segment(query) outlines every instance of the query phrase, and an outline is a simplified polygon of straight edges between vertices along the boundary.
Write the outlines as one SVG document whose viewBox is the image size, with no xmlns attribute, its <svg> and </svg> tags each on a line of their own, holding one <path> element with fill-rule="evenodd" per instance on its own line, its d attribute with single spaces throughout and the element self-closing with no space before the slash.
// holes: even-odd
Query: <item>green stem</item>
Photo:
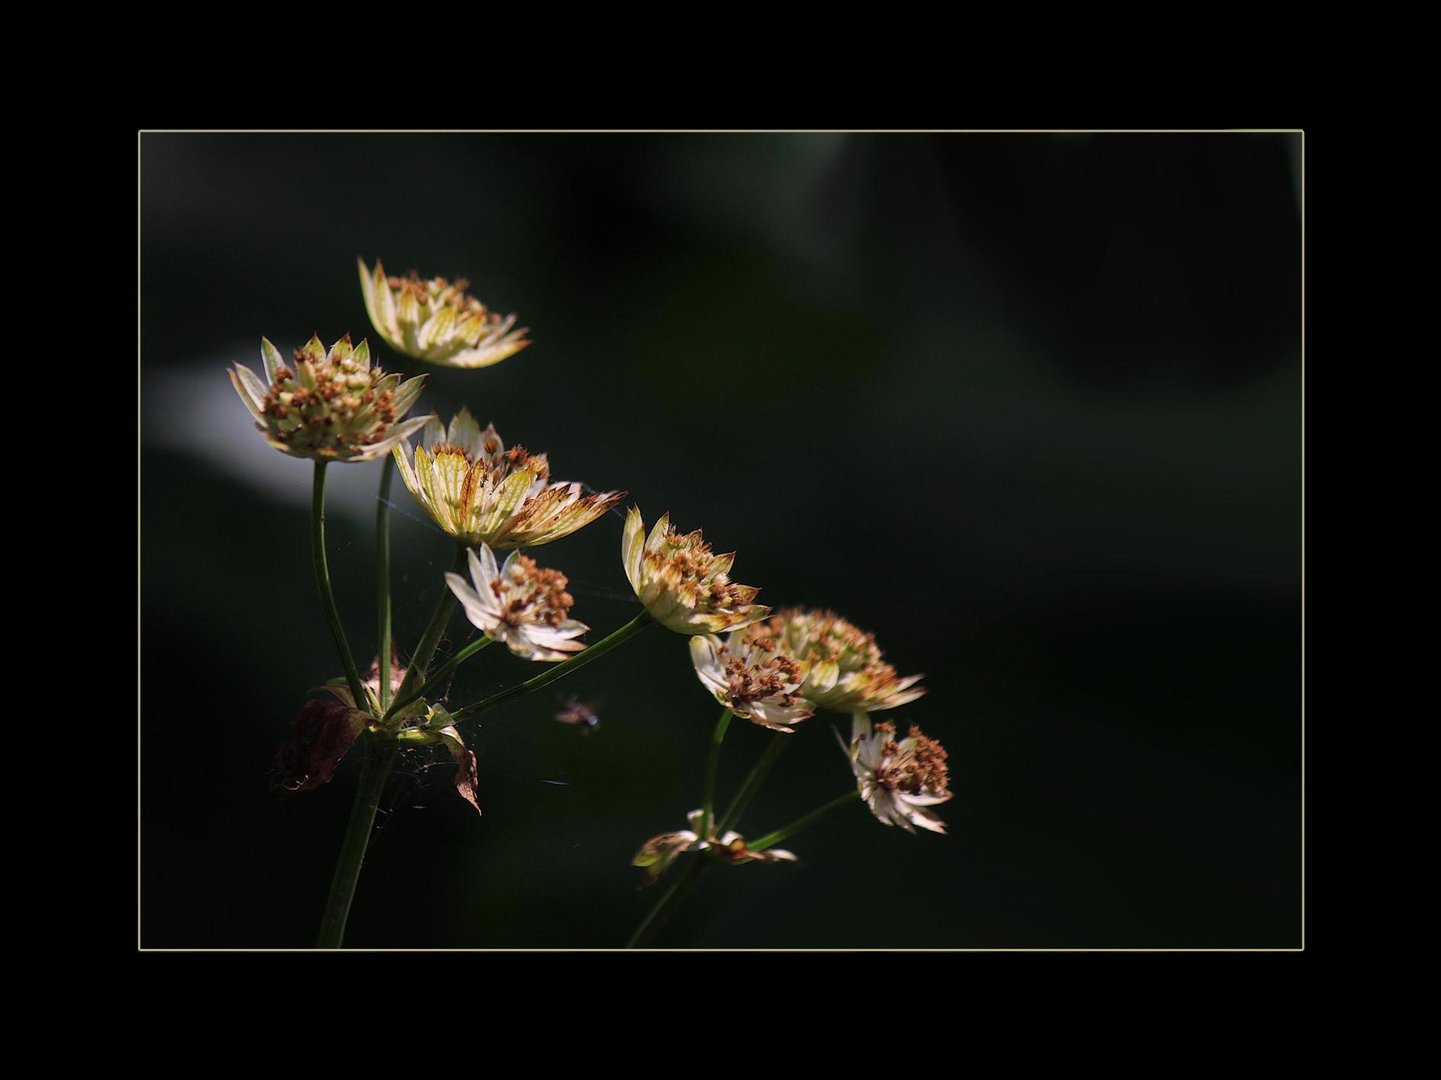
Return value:
<svg viewBox="0 0 1441 1080">
<path fill-rule="evenodd" d="M 656 903 L 627 942 L 625 948 L 635 948 L 652 927 L 658 927 L 688 894 L 705 862 L 699 854 L 690 859 L 690 864 L 664 895 Z"/>
<path fill-rule="evenodd" d="M 705 778 L 700 833 L 701 839 L 708 839 L 712 834 L 709 828 L 714 820 L 714 793 L 721 746 L 734 712 L 727 706 L 718 719 L 713 734 Z"/>
<path fill-rule="evenodd" d="M 336 604 L 330 580 L 326 550 L 324 505 L 325 499 L 325 473 L 327 461 L 315 460 L 312 507 L 312 554 L 317 585 L 337 649 L 344 667 L 348 685 L 357 709 L 368 709 L 368 700 L 345 635 Z"/>
<path fill-rule="evenodd" d="M 853 801 L 861 798 L 858 788 L 852 790 L 806 815 L 790 825 L 766 835 L 751 843 L 747 843 L 747 849 L 754 852 L 765 850 L 810 826 L 832 811 Z"/>
<path fill-rule="evenodd" d="M 395 741 L 375 736 L 365 736 L 368 752 L 335 870 L 317 944 L 318 948 L 340 948 L 383 788 L 398 749 Z"/>
<path fill-rule="evenodd" d="M 441 680 L 453 670 L 470 657 L 493 643 L 493 639 L 483 634 L 482 637 L 467 645 L 428 676 L 427 684 L 433 684 Z M 424 694 L 426 687 L 421 687 L 405 697 L 398 698 L 385 714 L 382 722 L 386 722 Z"/>
<path fill-rule="evenodd" d="M 383 462 L 378 498 L 376 522 L 377 552 L 377 583 L 379 662 L 379 699 L 382 712 L 388 709 L 392 695 L 391 679 L 392 647 L 391 597 L 389 568 L 390 558 L 390 540 L 389 529 L 390 507 L 389 497 L 394 471 L 393 457 L 387 453 Z"/>
<path fill-rule="evenodd" d="M 603 639 L 530 680 L 499 692 L 475 704 L 453 713 L 454 721 L 459 722 L 471 718 L 513 698 L 542 688 L 587 664 L 610 651 L 652 623 L 646 612 L 642 611 L 639 615 Z"/>
<path fill-rule="evenodd" d="M 777 733 L 755 766 L 718 825 L 716 832 L 721 833 L 734 827 L 756 794 L 771 768 L 794 736 Z"/>
<path fill-rule="evenodd" d="M 456 606 L 456 598 L 448 583 L 443 583 L 443 589 L 429 623 L 413 655 L 401 685 L 396 691 L 396 700 L 413 700 L 412 691 L 417 690 L 424 684 L 426 671 L 443 635 Z M 466 562 L 466 550 L 463 545 L 458 547 L 451 571 L 462 575 Z"/>
</svg>

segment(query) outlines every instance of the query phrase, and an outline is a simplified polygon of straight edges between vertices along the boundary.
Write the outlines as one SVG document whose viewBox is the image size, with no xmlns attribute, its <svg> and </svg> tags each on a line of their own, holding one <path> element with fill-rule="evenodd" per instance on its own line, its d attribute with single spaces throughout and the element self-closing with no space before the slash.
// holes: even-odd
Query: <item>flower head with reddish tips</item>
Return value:
<svg viewBox="0 0 1441 1080">
<path fill-rule="evenodd" d="M 765 617 L 770 608 L 752 603 L 759 589 L 730 582 L 728 574 L 734 560 L 734 554 L 715 555 L 699 531 L 680 535 L 664 514 L 646 537 L 639 508 L 631 507 L 623 530 L 622 559 L 631 586 L 651 617 L 673 631 L 684 634 L 718 633 L 742 627 Z"/>
<path fill-rule="evenodd" d="M 782 652 L 808 665 L 799 694 L 819 708 L 843 712 L 855 710 L 880 711 L 904 705 L 924 695 L 925 689 L 914 686 L 923 676 L 898 677 L 896 669 L 882 659 L 882 653 L 873 636 L 832 612 L 787 608 L 777 613 L 764 625 L 764 631 L 775 637 Z"/>
<path fill-rule="evenodd" d="M 271 446 L 293 456 L 325 461 L 369 461 L 379 458 L 426 423 L 426 417 L 400 421 L 421 393 L 424 375 L 401 383 L 399 374 L 386 374 L 371 363 L 367 342 L 354 347 L 346 334 L 327 351 L 317 336 L 295 353 L 292 367 L 268 339 L 262 338 L 261 351 L 267 382 L 239 363 L 228 372 L 235 389 L 256 420 L 257 427 Z"/>
<path fill-rule="evenodd" d="M 584 493 L 579 482 L 551 482 L 548 461 L 544 454 L 532 455 L 520 446 L 507 449 L 492 425 L 482 431 L 467 409 L 462 409 L 446 428 L 433 418 L 413 451 L 413 466 L 401 445 L 393 453 L 406 486 L 443 531 L 470 547 L 485 544 L 500 550 L 545 544 L 571 533 L 602 516 L 625 497 L 625 492 Z"/>
<path fill-rule="evenodd" d="M 949 801 L 947 754 L 939 742 L 924 736 L 918 727 L 911 725 L 906 738 L 897 740 L 895 725 L 887 721 L 872 725 L 866 712 L 855 712 L 853 719 L 853 734 L 848 752 L 862 797 L 880 822 L 914 832 L 916 826 L 938 833 L 945 833 L 945 823 L 926 807 Z"/>
<path fill-rule="evenodd" d="M 650 839 L 642 847 L 632 861 L 633 866 L 646 869 L 642 888 L 651 885 L 663 875 L 680 855 L 688 851 L 707 852 L 721 861 L 732 864 L 751 862 L 771 863 L 796 860 L 796 856 L 790 851 L 772 848 L 755 851 L 748 848 L 745 839 L 733 830 L 722 835 L 703 838 L 694 830 L 699 828 L 703 812 L 697 808 L 687 815 L 691 829 L 661 834 Z"/>
<path fill-rule="evenodd" d="M 446 573 L 446 582 L 461 603 L 470 622 L 494 640 L 504 642 L 516 656 L 539 661 L 558 661 L 585 647 L 574 639 L 587 631 L 589 626 L 567 617 L 573 602 L 565 575 L 556 570 L 540 568 L 534 560 L 513 551 L 499 569 L 489 547 L 482 545 L 479 553 L 468 551 L 472 587 L 458 574 Z"/>
<path fill-rule="evenodd" d="M 776 731 L 793 733 L 791 725 L 814 715 L 810 704 L 797 694 L 806 666 L 781 652 L 775 637 L 767 631 L 765 624 L 755 624 L 731 633 L 724 644 L 715 635 L 696 635 L 689 640 L 692 660 L 700 682 L 736 715 Z"/>
<path fill-rule="evenodd" d="M 532 343 L 524 338 L 527 329 L 513 330 L 516 315 L 502 317 L 465 292 L 469 283 L 462 279 L 451 282 L 444 278 L 422 279 L 413 271 L 404 278 L 387 276 L 379 259 L 371 272 L 359 258 L 357 262 L 366 309 L 376 330 L 391 347 L 406 356 L 442 366 L 469 369 L 495 365 Z"/>
</svg>

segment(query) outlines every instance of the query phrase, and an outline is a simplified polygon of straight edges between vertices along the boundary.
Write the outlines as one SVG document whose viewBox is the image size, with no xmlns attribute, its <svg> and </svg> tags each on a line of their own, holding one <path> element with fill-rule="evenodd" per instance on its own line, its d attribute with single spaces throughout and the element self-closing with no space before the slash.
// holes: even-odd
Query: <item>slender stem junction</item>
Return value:
<svg viewBox="0 0 1441 1080">
<path fill-rule="evenodd" d="M 379 735 L 369 734 L 364 736 L 367 746 L 366 760 L 337 862 L 317 944 L 321 948 L 340 948 L 383 788 L 398 748 L 394 740 Z"/>
<path fill-rule="evenodd" d="M 681 875 L 661 897 L 643 920 L 626 944 L 626 948 L 636 947 L 651 928 L 657 928 L 687 896 L 706 860 L 699 855 L 690 858 L 689 864 Z"/>
<path fill-rule="evenodd" d="M 389 531 L 390 509 L 390 490 L 394 472 L 393 456 L 386 454 L 383 463 L 378 498 L 376 522 L 377 562 L 378 651 L 380 675 L 379 682 L 379 700 L 382 711 L 388 709 L 392 695 L 390 675 L 393 649 L 391 635 L 392 629 L 389 563 L 390 559 L 390 536 Z"/>
<path fill-rule="evenodd" d="M 482 635 L 479 639 L 467 645 L 428 676 L 427 682 L 433 684 L 443 679 L 462 663 L 494 642 L 488 635 Z M 425 686 L 411 692 L 408 696 L 398 697 L 385 714 L 382 722 L 387 722 L 412 703 L 422 697 L 425 692 Z"/>
<path fill-rule="evenodd" d="M 761 851 L 773 846 L 808 827 L 832 811 L 861 798 L 858 788 L 852 790 L 815 810 L 787 826 L 766 835 L 753 842 L 747 842 L 747 849 L 751 851 Z"/>
<path fill-rule="evenodd" d="M 396 700 L 413 700 L 415 691 L 424 685 L 426 672 L 458 602 L 447 583 L 444 587 L 428 625 L 413 655 L 400 687 L 396 691 Z M 463 572 L 467 560 L 464 545 L 458 547 L 451 571 L 459 574 Z"/>
<path fill-rule="evenodd" d="M 714 810 L 714 796 L 721 746 L 734 712 L 728 707 L 723 710 L 717 721 L 713 734 L 706 772 L 700 829 L 700 835 L 703 840 L 709 838 L 712 834 L 711 827 L 715 819 Z"/>
<path fill-rule="evenodd" d="M 768 746 L 719 822 L 716 831 L 719 834 L 734 827 L 753 799 L 767 775 L 793 736 L 776 734 Z"/>
<path fill-rule="evenodd" d="M 357 708 L 366 708 L 368 700 L 345 635 L 331 585 L 326 551 L 324 506 L 326 460 L 315 460 L 312 506 L 312 554 L 317 585 L 335 643 L 345 670 L 347 682 Z"/>
<path fill-rule="evenodd" d="M 538 690 L 567 675 L 605 654 L 650 625 L 652 621 L 647 613 L 643 612 L 600 641 L 556 664 L 543 673 L 525 682 L 501 691 L 475 704 L 457 711 L 452 715 L 457 722 L 469 719 L 518 696 Z"/>
</svg>

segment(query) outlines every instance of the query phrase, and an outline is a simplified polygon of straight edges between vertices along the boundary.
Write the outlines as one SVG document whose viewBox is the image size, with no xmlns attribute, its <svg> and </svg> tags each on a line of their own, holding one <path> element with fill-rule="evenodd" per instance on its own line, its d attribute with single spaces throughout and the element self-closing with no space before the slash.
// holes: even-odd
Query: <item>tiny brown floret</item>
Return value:
<svg viewBox="0 0 1441 1080">
<path fill-rule="evenodd" d="M 574 603 L 574 597 L 567 591 L 568 580 L 565 574 L 553 568 L 542 568 L 530 557 L 518 554 L 507 573 L 492 583 L 491 588 L 498 600 L 505 599 L 499 618 L 508 625 L 517 627 L 539 623 L 556 626 L 563 622 Z M 509 587 L 503 589 L 503 582 Z"/>
</svg>

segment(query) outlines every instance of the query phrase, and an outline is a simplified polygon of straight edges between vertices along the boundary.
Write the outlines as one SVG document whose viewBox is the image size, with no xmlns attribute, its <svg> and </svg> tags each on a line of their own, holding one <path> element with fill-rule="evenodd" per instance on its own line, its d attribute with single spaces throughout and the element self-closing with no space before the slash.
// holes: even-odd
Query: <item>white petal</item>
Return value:
<svg viewBox="0 0 1441 1080">
<path fill-rule="evenodd" d="M 634 592 L 640 594 L 643 547 L 642 545 L 643 523 L 638 507 L 632 506 L 628 512 L 623 530 L 622 541 L 622 555 L 623 567 Z"/>
<path fill-rule="evenodd" d="M 754 702 L 750 707 L 751 716 L 766 726 L 776 730 L 789 732 L 793 730 L 790 725 L 805 719 L 813 715 L 810 710 L 801 705 L 786 706 L 766 701 Z"/>
<path fill-rule="evenodd" d="M 477 422 L 467 408 L 463 407 L 452 419 L 447 434 L 447 442 L 466 450 L 474 458 L 479 457 L 482 439 L 482 432 Z"/>
<path fill-rule="evenodd" d="M 280 352 L 268 338 L 262 337 L 261 352 L 267 381 L 273 383 L 276 379 L 276 371 L 285 365 Z"/>
<path fill-rule="evenodd" d="M 590 628 L 580 624 L 573 629 L 540 625 L 526 627 L 525 632 L 527 637 L 536 644 L 546 648 L 577 651 L 585 647 L 584 643 L 572 640 Z"/>
<path fill-rule="evenodd" d="M 719 640 L 711 635 L 695 635 L 690 638 L 689 646 L 691 657 L 697 676 L 705 687 L 715 693 L 728 696 L 729 692 L 729 684 L 719 659 Z"/>
<path fill-rule="evenodd" d="M 852 741 L 871 736 L 872 731 L 872 725 L 866 712 L 860 710 L 853 712 Z"/>
<path fill-rule="evenodd" d="M 385 441 L 392 446 L 398 445 L 402 442 L 408 441 L 410 436 L 424 428 L 429 421 L 430 417 L 415 417 L 402 422 L 392 429 L 389 436 Z"/>
<path fill-rule="evenodd" d="M 425 446 L 433 448 L 446 442 L 446 429 L 437 415 L 431 414 L 427 419 L 423 436 L 421 440 Z"/>
<path fill-rule="evenodd" d="M 948 801 L 953 797 L 953 793 L 938 796 L 934 795 L 901 793 L 897 795 L 897 799 L 914 806 L 925 806 L 942 804 Z"/>
<path fill-rule="evenodd" d="M 824 695 L 834 690 L 839 677 L 839 666 L 833 661 L 816 661 L 808 671 L 805 684 L 808 697 L 816 700 L 815 694 Z"/>
<path fill-rule="evenodd" d="M 258 418 L 263 415 L 263 400 L 268 390 L 255 373 L 242 365 L 236 364 L 233 369 L 228 369 L 228 373 L 237 392 L 250 411 Z"/>
<path fill-rule="evenodd" d="M 447 583 L 461 604 L 469 621 L 475 626 L 494 638 L 498 638 L 501 632 L 500 620 L 482 605 L 480 595 L 466 584 L 463 578 L 456 574 L 448 572 L 444 575 Z"/>
<path fill-rule="evenodd" d="M 947 831 L 944 821 L 927 811 L 917 808 L 902 812 L 906 815 L 907 820 L 915 825 L 933 832 L 943 834 Z"/>
<path fill-rule="evenodd" d="M 397 417 L 402 416 L 410 410 L 424 388 L 426 375 L 419 375 L 400 383 L 394 391 L 392 405 Z"/>
<path fill-rule="evenodd" d="M 880 769 L 884 761 L 884 748 L 888 738 L 882 733 L 875 733 L 871 735 L 853 741 L 857 751 L 857 759 L 861 766 L 873 774 Z"/>
<path fill-rule="evenodd" d="M 797 856 L 788 850 L 769 848 L 755 854 L 759 858 L 763 858 L 767 860 L 786 861 L 798 861 Z"/>
<path fill-rule="evenodd" d="M 667 510 L 652 528 L 646 540 L 645 551 L 651 553 L 659 551 L 663 540 L 666 535 L 669 524 L 669 514 Z"/>
<path fill-rule="evenodd" d="M 488 545 L 482 543 L 480 547 L 480 558 L 476 562 L 474 550 L 470 554 L 472 561 L 472 576 L 479 587 L 483 581 L 487 589 L 507 570 L 519 553 L 514 551 L 507 559 L 504 568 L 498 568 L 494 554 Z"/>
</svg>

